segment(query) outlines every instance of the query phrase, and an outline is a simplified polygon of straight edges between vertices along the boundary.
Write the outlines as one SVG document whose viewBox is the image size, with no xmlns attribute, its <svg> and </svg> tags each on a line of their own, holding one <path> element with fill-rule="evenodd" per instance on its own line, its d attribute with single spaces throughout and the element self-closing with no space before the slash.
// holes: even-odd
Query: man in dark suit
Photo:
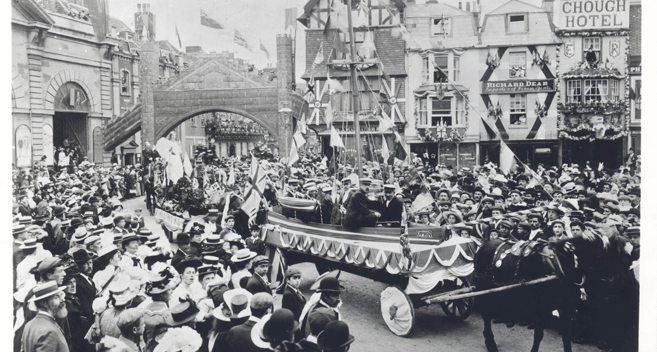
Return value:
<svg viewBox="0 0 657 352">
<path fill-rule="evenodd" d="M 81 335 L 84 336 L 94 322 L 94 314 L 92 304 L 97 294 L 97 289 L 90 276 L 93 270 L 93 257 L 85 250 L 79 250 L 73 253 L 73 258 L 79 269 L 79 273 L 75 276 L 76 282 L 76 295 L 80 302 L 82 326 L 70 328 L 85 332 Z M 84 351 L 94 352 L 96 347 L 90 344 L 85 340 L 82 341 L 74 341 L 74 345 L 79 346 L 84 346 Z"/>
<path fill-rule="evenodd" d="M 269 294 L 262 292 L 254 294 L 250 301 L 251 316 L 243 324 L 232 327 L 229 331 L 226 340 L 229 351 L 257 352 L 268 351 L 267 349 L 262 349 L 258 347 L 252 342 L 251 335 L 251 331 L 257 322 L 273 308 L 273 297 Z"/>
<path fill-rule="evenodd" d="M 381 217 L 380 213 L 371 210 L 367 207 L 368 201 L 367 195 L 369 192 L 369 187 L 371 183 L 371 180 L 363 177 L 360 181 L 360 190 L 352 195 L 346 207 L 346 214 L 344 220 L 344 227 L 350 229 L 356 229 L 360 227 L 372 227 L 376 225 L 377 220 Z"/>
<path fill-rule="evenodd" d="M 64 334 L 55 319 L 66 319 L 67 313 L 66 306 L 64 300 L 63 287 L 59 287 L 56 281 L 52 280 L 38 285 L 33 289 L 34 295 L 30 300 L 36 306 L 38 311 L 35 317 L 30 321 L 26 325 L 22 335 L 22 350 L 27 352 L 38 351 L 68 352 L 69 348 Z"/>
<path fill-rule="evenodd" d="M 252 262 L 253 264 L 254 275 L 249 278 L 246 285 L 246 290 L 253 294 L 260 292 L 264 292 L 272 295 L 272 288 L 276 287 L 278 283 L 269 283 L 267 278 L 267 274 L 269 267 L 269 261 L 268 257 L 263 255 L 259 255 L 254 258 Z"/>
<path fill-rule="evenodd" d="M 396 197 L 394 192 L 396 188 L 394 185 L 384 185 L 384 194 L 385 198 L 381 214 L 380 222 L 401 222 L 403 210 L 403 201 Z M 399 226 L 401 225 L 396 223 L 392 226 Z"/>
</svg>

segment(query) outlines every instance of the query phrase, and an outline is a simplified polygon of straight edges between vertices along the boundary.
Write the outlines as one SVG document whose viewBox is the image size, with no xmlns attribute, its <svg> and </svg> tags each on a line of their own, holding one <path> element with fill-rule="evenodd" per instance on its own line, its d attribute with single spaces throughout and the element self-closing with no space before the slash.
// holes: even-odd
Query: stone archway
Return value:
<svg viewBox="0 0 657 352">
<path fill-rule="evenodd" d="M 60 88 L 68 82 L 73 82 L 79 85 L 86 95 L 89 100 L 89 104 L 90 112 L 98 112 L 98 107 L 92 91 L 84 81 L 82 76 L 79 72 L 72 70 L 63 70 L 52 78 L 46 92 L 44 100 L 44 108 L 47 110 L 54 110 L 55 101 L 55 97 Z"/>
</svg>

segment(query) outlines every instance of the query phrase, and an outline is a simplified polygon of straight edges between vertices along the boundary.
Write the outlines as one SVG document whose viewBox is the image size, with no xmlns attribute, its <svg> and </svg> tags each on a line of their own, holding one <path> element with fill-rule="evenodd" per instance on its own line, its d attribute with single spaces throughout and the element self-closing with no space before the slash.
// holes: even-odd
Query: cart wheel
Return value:
<svg viewBox="0 0 657 352">
<path fill-rule="evenodd" d="M 459 299 L 440 303 L 443 311 L 448 317 L 461 321 L 466 319 L 471 313 L 473 307 L 474 301 L 474 297 L 468 297 L 470 298 Z M 471 286 L 468 281 L 458 278 L 455 281 L 456 286 L 455 289 L 458 289 Z"/>
<path fill-rule="evenodd" d="M 398 286 L 390 286 L 381 292 L 381 312 L 384 320 L 391 332 L 402 337 L 407 337 L 411 335 L 415 324 L 415 313 L 413 305 L 408 295 L 403 292 Z"/>
</svg>

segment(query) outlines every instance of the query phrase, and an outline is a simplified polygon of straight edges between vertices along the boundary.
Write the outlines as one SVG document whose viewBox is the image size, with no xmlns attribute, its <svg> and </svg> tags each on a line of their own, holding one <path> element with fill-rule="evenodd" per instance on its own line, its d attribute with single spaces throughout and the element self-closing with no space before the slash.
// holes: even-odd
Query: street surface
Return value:
<svg viewBox="0 0 657 352">
<path fill-rule="evenodd" d="M 379 301 L 380 293 L 387 285 L 344 272 L 340 276 L 341 283 L 346 289 L 341 297 L 344 303 L 341 309 L 343 320 L 349 324 L 351 334 L 356 338 L 349 351 L 370 352 L 401 351 L 406 352 L 464 351 L 485 352 L 483 334 L 483 322 L 476 311 L 463 322 L 453 321 L 446 317 L 439 304 L 421 308 L 416 310 L 415 327 L 412 336 L 408 338 L 398 337 L 390 332 L 381 317 Z M 503 324 L 492 324 L 499 350 L 511 352 L 530 350 L 533 339 L 533 331 L 523 327 L 515 326 L 509 329 Z M 155 233 L 163 234 L 161 227 L 155 223 L 155 218 L 147 212 L 143 197 L 123 201 L 124 209 L 131 214 L 134 209 L 141 208 L 144 215 L 146 227 Z M 318 275 L 313 263 L 297 264 L 302 273 L 301 291 L 308 297 L 312 294 L 310 287 Z M 541 346 L 541 351 L 563 351 L 560 335 L 554 330 L 546 330 Z M 573 344 L 573 352 L 596 352 L 601 350 L 594 346 Z M 276 308 L 280 307 L 281 301 L 279 295 L 275 300 Z"/>
</svg>

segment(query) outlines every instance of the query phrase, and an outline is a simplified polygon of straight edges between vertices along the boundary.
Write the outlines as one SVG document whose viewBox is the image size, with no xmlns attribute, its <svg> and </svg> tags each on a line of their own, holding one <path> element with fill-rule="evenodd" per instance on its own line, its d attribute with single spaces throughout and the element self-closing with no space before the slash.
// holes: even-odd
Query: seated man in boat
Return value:
<svg viewBox="0 0 657 352">
<path fill-rule="evenodd" d="M 346 205 L 346 213 L 343 226 L 349 229 L 356 229 L 360 227 L 374 227 L 377 221 L 381 216 L 381 214 L 367 208 L 368 200 L 369 187 L 371 183 L 371 180 L 367 178 L 362 178 L 360 181 L 360 187 L 359 191 L 353 194 Z"/>
<path fill-rule="evenodd" d="M 396 187 L 393 185 L 384 185 L 384 195 L 385 199 L 382 208 L 380 222 L 390 222 L 390 226 L 395 227 L 399 227 L 401 223 L 402 216 L 403 210 L 403 204 L 402 200 L 395 196 L 395 191 Z"/>
</svg>

